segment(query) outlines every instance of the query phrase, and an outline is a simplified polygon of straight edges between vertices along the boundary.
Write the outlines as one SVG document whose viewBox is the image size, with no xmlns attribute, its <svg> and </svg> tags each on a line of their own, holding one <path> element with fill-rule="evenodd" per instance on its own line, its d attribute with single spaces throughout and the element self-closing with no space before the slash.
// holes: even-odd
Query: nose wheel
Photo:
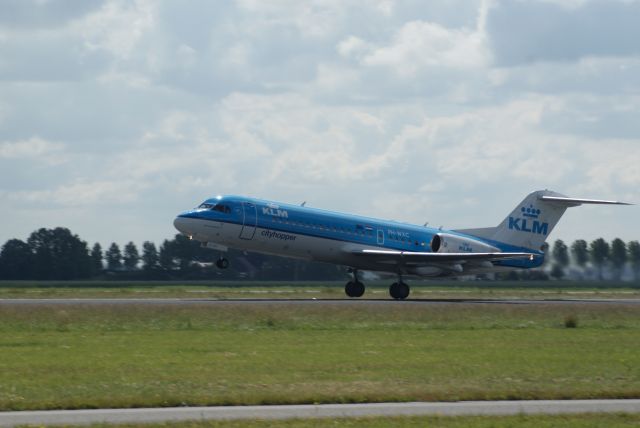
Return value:
<svg viewBox="0 0 640 428">
<path fill-rule="evenodd" d="M 403 300 L 407 298 L 410 294 L 410 290 L 409 286 L 400 279 L 399 282 L 394 283 L 390 286 L 389 290 L 390 296 L 394 299 L 399 300 Z"/>
<path fill-rule="evenodd" d="M 224 258 L 225 257 L 220 257 L 216 262 L 216 267 L 223 270 L 228 268 L 230 263 L 229 263 L 228 259 Z"/>
</svg>

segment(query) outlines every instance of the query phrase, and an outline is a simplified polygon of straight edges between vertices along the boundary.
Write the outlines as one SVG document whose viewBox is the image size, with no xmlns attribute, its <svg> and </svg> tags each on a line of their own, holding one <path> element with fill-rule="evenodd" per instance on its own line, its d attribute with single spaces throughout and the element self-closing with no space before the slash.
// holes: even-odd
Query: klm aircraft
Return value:
<svg viewBox="0 0 640 428">
<path fill-rule="evenodd" d="M 196 208 L 182 213 L 174 221 L 175 227 L 182 233 L 208 247 L 223 253 L 230 248 L 331 263 L 349 266 L 354 278 L 344 286 L 348 297 L 361 297 L 366 289 L 358 276 L 358 270 L 382 272 L 397 275 L 398 280 L 389 287 L 391 298 L 406 299 L 411 289 L 402 279 L 407 276 L 420 277 L 447 277 L 488 273 L 539 267 L 544 261 L 545 241 L 567 208 L 588 204 L 630 205 L 615 201 L 570 198 L 551 191 L 545 190 L 531 193 L 496 227 L 458 230 L 444 230 L 305 207 L 238 196 L 220 196 L 207 200 Z M 215 264 L 223 270 L 229 266 L 228 260 L 221 256 Z"/>
</svg>

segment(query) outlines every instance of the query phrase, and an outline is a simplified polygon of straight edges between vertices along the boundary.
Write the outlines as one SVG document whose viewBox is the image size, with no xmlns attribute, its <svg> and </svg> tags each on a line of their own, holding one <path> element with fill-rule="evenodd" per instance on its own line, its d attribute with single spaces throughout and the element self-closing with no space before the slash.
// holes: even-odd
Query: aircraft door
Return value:
<svg viewBox="0 0 640 428">
<path fill-rule="evenodd" d="M 240 233 L 239 239 L 252 240 L 255 234 L 257 223 L 257 209 L 255 204 L 247 202 L 242 202 L 243 212 L 243 226 Z"/>
<path fill-rule="evenodd" d="M 384 245 L 384 232 L 382 229 L 378 229 L 377 232 L 377 241 L 378 245 Z"/>
</svg>

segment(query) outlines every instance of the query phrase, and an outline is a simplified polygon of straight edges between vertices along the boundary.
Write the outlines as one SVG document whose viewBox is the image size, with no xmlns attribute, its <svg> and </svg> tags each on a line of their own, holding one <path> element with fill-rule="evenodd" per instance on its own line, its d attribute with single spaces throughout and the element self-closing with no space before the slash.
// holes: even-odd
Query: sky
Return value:
<svg viewBox="0 0 640 428">
<path fill-rule="evenodd" d="M 125 1 L 73 0 L 1 0 L 0 13 L 0 244 L 11 238 L 25 239 L 38 227 L 66 227 L 90 243 L 159 242 L 174 235 L 174 216 L 217 194 L 237 194 L 402 221 L 454 228 L 496 226 L 529 192 L 547 188 L 573 197 L 604 198 L 640 203 L 640 1 L 556 0 L 523 1 L 459 0 L 345 0 Z M 638 207 L 590 206 L 570 209 L 549 239 L 607 238 L 640 239 Z"/>
</svg>

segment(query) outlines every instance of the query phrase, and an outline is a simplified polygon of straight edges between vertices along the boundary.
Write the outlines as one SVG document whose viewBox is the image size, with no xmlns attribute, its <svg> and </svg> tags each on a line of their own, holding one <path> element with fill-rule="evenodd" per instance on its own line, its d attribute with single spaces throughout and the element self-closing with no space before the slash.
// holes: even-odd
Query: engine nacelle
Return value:
<svg viewBox="0 0 640 428">
<path fill-rule="evenodd" d="M 445 233 L 437 233 L 432 239 L 430 246 L 432 251 L 438 253 L 487 253 L 500 252 L 500 250 L 495 247 L 478 240 L 458 236 Z"/>
</svg>

